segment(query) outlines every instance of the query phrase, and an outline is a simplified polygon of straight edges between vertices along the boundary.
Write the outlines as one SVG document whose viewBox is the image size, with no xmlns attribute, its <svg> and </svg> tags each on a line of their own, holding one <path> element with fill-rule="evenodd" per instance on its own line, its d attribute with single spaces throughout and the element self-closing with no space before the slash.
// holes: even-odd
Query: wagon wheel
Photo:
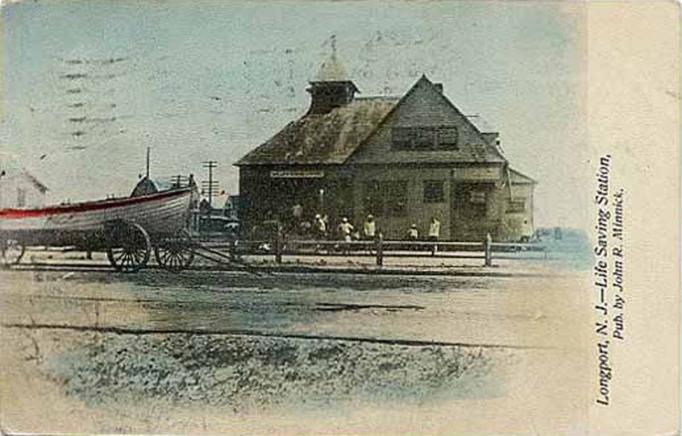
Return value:
<svg viewBox="0 0 682 436">
<path fill-rule="evenodd" d="M 3 239 L 0 249 L 0 264 L 4 267 L 9 267 L 18 264 L 23 256 L 25 251 L 25 246 L 16 240 L 10 239 Z"/>
<path fill-rule="evenodd" d="M 120 221 L 114 224 L 109 228 L 107 256 L 110 263 L 117 271 L 126 272 L 136 272 L 145 266 L 149 260 L 152 248 L 149 236 L 142 226 L 136 223 Z"/>
<path fill-rule="evenodd" d="M 189 232 L 185 229 L 182 229 L 173 236 L 160 240 L 155 247 L 155 256 L 158 264 L 167 270 L 177 272 L 189 267 L 194 258 L 194 254 L 193 243 Z"/>
</svg>

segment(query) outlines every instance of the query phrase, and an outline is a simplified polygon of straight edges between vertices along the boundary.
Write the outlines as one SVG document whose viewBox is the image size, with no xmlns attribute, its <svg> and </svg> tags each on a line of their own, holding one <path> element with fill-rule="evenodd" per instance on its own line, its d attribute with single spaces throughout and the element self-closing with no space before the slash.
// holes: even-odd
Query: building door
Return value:
<svg viewBox="0 0 682 436">
<path fill-rule="evenodd" d="M 491 188 L 489 184 L 481 183 L 454 183 L 452 193 L 451 230 L 450 228 L 451 239 L 455 241 L 474 241 L 478 242 L 483 240 L 489 230 L 488 220 L 488 216 Z"/>
<path fill-rule="evenodd" d="M 325 207 L 324 211 L 332 220 L 338 220 L 344 216 L 352 220 L 354 215 L 353 200 L 353 188 L 352 179 L 348 178 L 341 178 L 335 180 L 328 184 L 327 195 L 325 199 Z"/>
</svg>

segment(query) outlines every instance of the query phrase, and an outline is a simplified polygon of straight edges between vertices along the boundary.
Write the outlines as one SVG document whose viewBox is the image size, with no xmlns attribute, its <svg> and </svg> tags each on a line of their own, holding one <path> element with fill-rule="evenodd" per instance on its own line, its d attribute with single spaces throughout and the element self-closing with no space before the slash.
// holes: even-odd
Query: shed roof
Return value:
<svg viewBox="0 0 682 436">
<path fill-rule="evenodd" d="M 238 161 L 236 165 L 309 164 L 342 164 L 374 130 L 399 100 L 397 97 L 357 97 L 349 104 L 336 108 L 325 114 L 307 114 L 299 119 L 290 123 L 266 142 L 249 153 Z"/>
<path fill-rule="evenodd" d="M 537 184 L 537 181 L 516 170 L 512 168 L 510 168 L 510 175 L 511 183 L 514 184 Z"/>
<path fill-rule="evenodd" d="M 466 117 L 480 132 L 484 133 L 488 133 L 497 132 L 483 117 L 478 114 L 474 114 L 472 115 L 466 115 Z"/>
</svg>

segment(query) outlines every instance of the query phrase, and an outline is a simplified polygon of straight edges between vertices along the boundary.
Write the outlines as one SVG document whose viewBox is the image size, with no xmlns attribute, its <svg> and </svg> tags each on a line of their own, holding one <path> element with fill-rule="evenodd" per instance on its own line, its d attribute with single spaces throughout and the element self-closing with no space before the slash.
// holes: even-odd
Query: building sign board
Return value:
<svg viewBox="0 0 682 436">
<path fill-rule="evenodd" d="M 273 170 L 269 173 L 271 178 L 324 178 L 324 171 L 320 170 Z"/>
</svg>

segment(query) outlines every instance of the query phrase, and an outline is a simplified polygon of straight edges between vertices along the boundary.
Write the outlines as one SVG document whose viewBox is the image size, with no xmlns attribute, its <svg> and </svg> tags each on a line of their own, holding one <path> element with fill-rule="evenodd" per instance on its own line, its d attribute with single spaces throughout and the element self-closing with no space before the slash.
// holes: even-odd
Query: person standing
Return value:
<svg viewBox="0 0 682 436">
<path fill-rule="evenodd" d="M 314 218 L 313 226 L 315 234 L 315 238 L 319 241 L 323 241 L 327 239 L 327 223 L 325 219 L 320 214 L 316 214 Z M 316 251 L 320 251 L 322 248 L 322 244 L 318 244 L 316 247 Z"/>
<path fill-rule="evenodd" d="M 327 230 L 326 227 L 327 227 L 326 222 L 325 222 L 320 214 L 316 214 L 315 217 L 314 223 L 314 227 L 316 234 L 316 236 L 318 240 L 322 240 L 326 239 Z"/>
<path fill-rule="evenodd" d="M 291 220 L 288 224 L 289 231 L 295 232 L 299 230 L 299 227 L 302 221 L 303 213 L 303 206 L 297 202 L 291 208 Z"/>
<path fill-rule="evenodd" d="M 347 217 L 343 217 L 341 222 L 338 227 L 339 232 L 340 236 L 347 244 L 342 244 L 343 248 L 343 253 L 347 256 L 350 252 L 351 246 L 350 242 L 352 241 L 354 227 L 349 221 Z"/>
<path fill-rule="evenodd" d="M 412 241 L 415 241 L 419 239 L 419 234 L 418 229 L 416 223 L 411 225 L 407 232 L 408 239 Z"/>
<path fill-rule="evenodd" d="M 301 220 L 301 219 L 303 215 L 303 206 L 299 203 L 297 203 L 292 206 L 292 214 L 293 218 L 297 221 Z"/>
<path fill-rule="evenodd" d="M 437 250 L 437 246 L 436 242 L 438 241 L 440 232 L 440 228 L 441 222 L 434 216 L 431 220 L 428 233 L 428 240 L 434 243 L 432 246 L 432 255 L 436 255 L 435 254 Z"/>
<path fill-rule="evenodd" d="M 354 226 L 349 222 L 347 217 L 343 217 L 342 220 L 341 224 L 339 224 L 339 232 L 341 236 L 344 241 L 349 242 L 352 240 L 352 233 L 354 229 Z"/>
<path fill-rule="evenodd" d="M 363 227 L 363 235 L 365 240 L 374 240 L 376 236 L 376 222 L 372 214 L 368 214 Z"/>
</svg>

